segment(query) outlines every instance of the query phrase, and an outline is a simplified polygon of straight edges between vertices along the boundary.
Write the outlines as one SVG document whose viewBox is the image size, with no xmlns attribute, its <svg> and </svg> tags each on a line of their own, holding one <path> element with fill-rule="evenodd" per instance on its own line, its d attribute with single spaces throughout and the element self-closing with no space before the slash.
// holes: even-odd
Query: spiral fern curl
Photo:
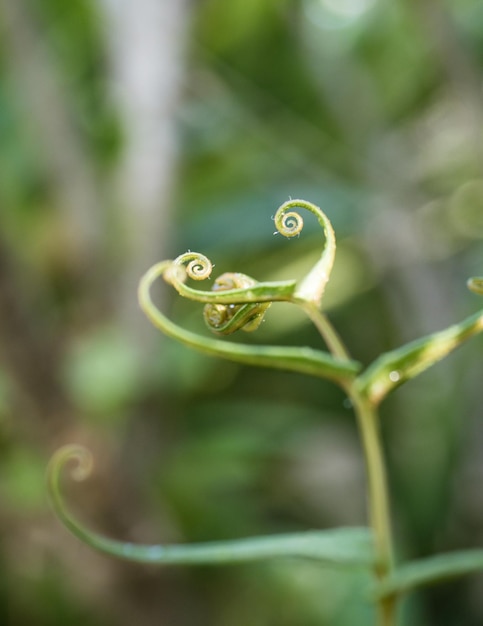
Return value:
<svg viewBox="0 0 483 626">
<path fill-rule="evenodd" d="M 66 464 L 75 461 L 74 478 L 85 479 L 93 466 L 89 452 L 80 446 L 65 446 L 54 455 L 49 466 L 48 485 L 53 508 L 64 525 L 80 539 L 95 549 L 120 558 L 147 563 L 182 564 L 238 562 L 284 556 L 317 559 L 329 565 L 361 566 L 372 570 L 374 575 L 374 598 L 379 626 L 395 626 L 398 598 L 413 588 L 483 569 L 483 550 L 433 557 L 413 563 L 395 566 L 394 552 L 385 466 L 379 432 L 378 405 L 396 388 L 432 366 L 467 340 L 483 331 L 483 311 L 478 312 L 459 323 L 383 354 L 364 370 L 350 355 L 335 329 L 321 309 L 324 292 L 332 271 L 336 249 L 335 235 L 329 219 L 319 207 L 304 200 L 290 200 L 280 206 L 273 219 L 278 233 L 289 238 L 299 236 L 303 227 L 303 219 L 295 209 L 304 209 L 315 215 L 324 234 L 324 243 L 320 258 L 303 279 L 272 282 L 260 282 L 242 273 L 227 272 L 215 279 L 211 290 L 196 289 L 188 284 L 189 280 L 202 281 L 209 279 L 213 269 L 211 261 L 201 253 L 187 252 L 174 259 L 157 263 L 141 278 L 138 294 L 140 306 L 151 322 L 165 334 L 186 345 L 208 354 L 244 364 L 287 370 L 330 380 L 340 386 L 350 398 L 358 424 L 366 464 L 369 528 L 349 528 L 191 545 L 140 545 L 113 540 L 90 530 L 70 513 L 61 493 L 61 475 Z M 326 342 L 328 352 L 309 348 L 233 343 L 220 338 L 238 330 L 253 331 L 259 327 L 268 308 L 275 302 L 289 302 L 303 309 Z M 161 312 L 152 300 L 151 287 L 161 277 L 182 296 L 204 305 L 203 314 L 206 325 L 218 338 L 194 333 L 177 325 Z M 469 290 L 483 296 L 483 277 L 468 280 Z"/>
</svg>

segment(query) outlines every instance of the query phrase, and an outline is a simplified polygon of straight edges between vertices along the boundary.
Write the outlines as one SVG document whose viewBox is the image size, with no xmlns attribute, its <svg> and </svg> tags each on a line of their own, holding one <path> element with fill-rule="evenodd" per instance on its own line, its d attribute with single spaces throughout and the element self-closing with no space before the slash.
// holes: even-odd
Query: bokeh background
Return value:
<svg viewBox="0 0 483 626">
<path fill-rule="evenodd" d="M 204 357 L 159 336 L 137 308 L 135 284 L 151 263 L 191 249 L 205 252 L 222 271 L 242 271 L 262 280 L 300 277 L 320 251 L 321 235 L 310 221 L 299 240 L 274 237 L 271 217 L 284 200 L 301 196 L 324 207 L 338 235 L 338 254 L 325 305 L 354 357 L 367 365 L 382 351 L 459 321 L 482 305 L 465 287 L 466 278 L 483 273 L 483 4 L 478 0 L 87 0 L 3 0 L 0 11 L 0 623 L 12 626 L 108 625 L 233 626 L 370 626 L 373 617 L 360 572 L 330 572 L 312 563 L 293 561 L 231 567 L 167 569 L 122 563 L 92 552 L 68 534 L 51 514 L 45 492 L 45 469 L 50 454 L 63 443 L 86 443 L 95 455 L 96 472 L 85 485 L 66 484 L 72 508 L 91 526 L 113 537 L 142 542 L 191 542 L 366 523 L 363 462 L 351 408 L 335 386 L 293 374 L 246 368 Z M 402 559 L 483 545 L 483 346 L 479 338 L 395 393 L 382 409 L 383 438 L 389 467 L 393 514 Z M 483 624 L 483 576 L 474 577 L 413 595 L 404 607 L 411 626 Z M 289 306 L 278 305 L 250 341 L 323 347 L 312 327 Z M 163 307 L 181 324 L 201 331 L 200 307 L 163 292 Z"/>
</svg>

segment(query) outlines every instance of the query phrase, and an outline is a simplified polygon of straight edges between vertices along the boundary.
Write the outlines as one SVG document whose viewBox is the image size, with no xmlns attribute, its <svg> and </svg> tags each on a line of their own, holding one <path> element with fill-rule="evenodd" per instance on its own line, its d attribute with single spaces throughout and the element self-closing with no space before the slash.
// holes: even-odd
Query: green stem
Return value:
<svg viewBox="0 0 483 626">
<path fill-rule="evenodd" d="M 319 309 L 314 303 L 302 300 L 301 301 L 293 299 L 294 303 L 299 305 L 304 310 L 319 332 L 333 356 L 343 361 L 349 361 L 351 360 L 348 352 L 339 336 L 328 319 Z"/>
<path fill-rule="evenodd" d="M 376 558 L 375 575 L 382 584 L 391 574 L 393 567 L 393 543 L 390 518 L 389 503 L 385 464 L 380 440 L 378 424 L 378 416 L 374 405 L 359 389 L 358 385 L 352 380 L 346 382 L 342 385 L 352 402 L 362 440 L 368 484 L 368 502 L 370 522 L 374 535 Z M 324 339 L 333 356 L 341 360 L 350 360 L 350 356 L 342 341 L 326 316 L 314 305 L 305 302 L 302 306 Z M 378 618 L 380 626 L 391 626 L 395 625 L 396 598 L 392 597 L 378 598 Z"/>
<path fill-rule="evenodd" d="M 392 572 L 393 564 L 393 543 L 391 527 L 387 483 L 385 465 L 380 440 L 377 414 L 374 408 L 358 391 L 353 384 L 348 392 L 352 402 L 360 430 L 364 452 L 368 482 L 368 494 L 370 523 L 374 533 L 376 560 L 375 573 L 380 583 L 384 582 Z M 379 619 L 380 626 L 392 626 L 395 622 L 396 599 L 392 596 L 378 601 Z"/>
</svg>

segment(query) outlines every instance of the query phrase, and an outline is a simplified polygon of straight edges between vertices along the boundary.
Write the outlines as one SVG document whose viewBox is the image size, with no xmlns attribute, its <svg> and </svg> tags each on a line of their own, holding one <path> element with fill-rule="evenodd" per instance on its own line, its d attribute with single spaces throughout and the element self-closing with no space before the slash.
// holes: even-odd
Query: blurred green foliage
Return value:
<svg viewBox="0 0 483 626">
<path fill-rule="evenodd" d="M 13 626 L 77 624 L 169 623 L 178 626 L 307 626 L 373 624 L 371 608 L 361 595 L 364 585 L 358 574 L 329 573 L 309 563 L 286 562 L 263 566 L 157 572 L 105 561 L 67 537 L 48 512 L 43 493 L 44 467 L 50 452 L 62 442 L 80 439 L 92 444 L 100 473 L 83 492 L 72 490 L 84 517 L 108 533 L 135 541 L 193 541 L 363 523 L 362 470 L 352 414 L 339 391 L 328 384 L 281 372 L 253 370 L 211 360 L 155 336 L 148 359 L 126 333 L 116 291 L 131 232 L 119 228 L 112 188 L 130 129 L 123 128 L 113 92 L 102 3 L 93 0 L 21 2 L 39 43 L 55 70 L 72 126 L 102 192 L 102 251 L 95 268 L 84 266 L 56 195 L 57 180 L 47 167 L 49 147 L 35 130 L 39 102 L 30 102 L 12 49 L 23 37 L 4 14 L 0 74 L 0 492 L 0 621 Z M 483 273 L 482 103 L 483 9 L 479 0 L 206 0 L 186 7 L 188 28 L 181 99 L 176 108 L 179 163 L 173 206 L 174 235 L 160 254 L 164 259 L 193 248 L 210 256 L 219 271 L 242 271 L 260 280 L 298 277 L 321 248 L 310 222 L 301 238 L 289 242 L 273 235 L 272 214 L 287 197 L 305 197 L 323 207 L 334 224 L 340 248 L 326 298 L 334 323 L 357 359 L 369 364 L 380 352 L 456 321 L 480 305 L 465 288 L 466 277 Z M 396 394 L 383 411 L 395 525 L 403 556 L 415 557 L 481 544 L 483 529 L 481 339 Z M 410 625 L 475 626 L 483 621 L 481 577 L 413 597 L 405 608 Z M 252 341 L 319 346 L 319 338 L 304 320 L 282 305 L 273 307 Z M 166 298 L 165 306 L 182 325 L 201 329 L 201 308 Z"/>
</svg>

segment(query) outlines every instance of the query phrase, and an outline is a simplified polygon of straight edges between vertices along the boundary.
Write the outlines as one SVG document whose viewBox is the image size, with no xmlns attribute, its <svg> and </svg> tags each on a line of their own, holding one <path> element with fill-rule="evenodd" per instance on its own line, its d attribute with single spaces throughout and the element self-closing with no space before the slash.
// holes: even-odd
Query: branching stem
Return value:
<svg viewBox="0 0 483 626">
<path fill-rule="evenodd" d="M 324 247 L 318 261 L 301 281 L 259 282 L 245 274 L 226 272 L 216 279 L 210 291 L 199 290 L 185 284 L 188 278 L 199 281 L 209 277 L 213 266 L 208 258 L 196 252 L 184 253 L 174 260 L 157 263 L 142 277 L 139 288 L 139 302 L 150 321 L 165 334 L 206 354 L 228 359 L 239 363 L 287 370 L 331 380 L 336 383 L 347 393 L 356 415 L 366 464 L 368 509 L 371 529 L 345 529 L 256 538 L 199 545 L 164 546 L 136 545 L 110 539 L 91 531 L 70 514 L 63 502 L 59 482 L 62 468 L 71 458 L 79 461 L 74 475 L 84 479 L 90 470 L 90 455 L 80 446 L 65 446 L 54 455 L 49 470 L 49 489 L 54 509 L 67 528 L 90 546 L 111 555 L 143 563 L 185 564 L 247 561 L 284 556 L 318 559 L 329 565 L 360 565 L 373 568 L 376 580 L 374 597 L 377 604 L 378 626 L 397 626 L 397 599 L 410 588 L 483 569 L 483 552 L 454 554 L 428 559 L 395 570 L 393 562 L 393 543 L 386 469 L 379 431 L 378 405 L 393 389 L 427 369 L 471 337 L 483 332 L 483 310 L 448 328 L 381 355 L 371 366 L 361 373 L 361 365 L 351 359 L 350 354 L 326 315 L 320 311 L 322 297 L 332 269 L 336 247 L 335 235 L 329 219 L 318 206 L 303 200 L 290 200 L 277 209 L 274 220 L 277 231 L 286 237 L 298 236 L 303 226 L 303 218 L 292 209 L 303 208 L 316 216 L 324 234 Z M 259 327 L 264 314 L 272 302 L 290 302 L 302 308 L 318 330 L 329 352 L 305 347 L 260 345 L 226 342 L 196 334 L 176 325 L 158 309 L 151 298 L 151 286 L 161 276 L 182 296 L 204 304 L 204 318 L 207 326 L 219 336 L 229 334 L 237 330 L 252 331 Z M 467 285 L 474 292 L 483 296 L 483 277 L 473 277 Z"/>
</svg>

